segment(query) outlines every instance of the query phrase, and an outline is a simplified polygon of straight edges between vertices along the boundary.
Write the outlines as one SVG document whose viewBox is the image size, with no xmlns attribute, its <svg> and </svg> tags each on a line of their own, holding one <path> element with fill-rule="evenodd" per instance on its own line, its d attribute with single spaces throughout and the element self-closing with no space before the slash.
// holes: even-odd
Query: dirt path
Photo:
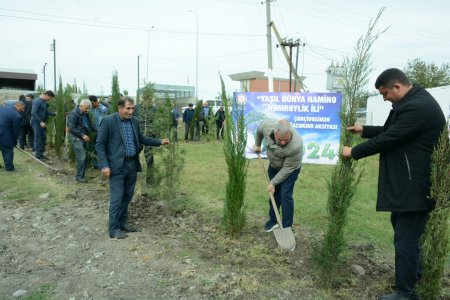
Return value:
<svg viewBox="0 0 450 300">
<path fill-rule="evenodd" d="M 228 238 L 219 227 L 220 220 L 210 216 L 206 219 L 192 211 L 186 211 L 176 218 L 169 215 L 163 203 L 136 197 L 131 206 L 130 215 L 131 222 L 141 227 L 144 231 L 131 234 L 124 240 L 111 240 L 107 234 L 108 197 L 104 180 L 95 177 L 88 184 L 74 186 L 68 190 L 64 204 L 49 209 L 37 208 L 29 201 L 13 203 L 0 199 L 0 278 L 0 298 L 9 299 L 16 290 L 38 291 L 40 287 L 48 285 L 53 287 L 54 299 L 268 299 L 373 299 L 387 289 L 392 275 L 391 262 L 386 262 L 381 251 L 370 245 L 360 245 L 350 263 L 363 266 L 365 275 L 358 275 L 348 266 L 347 278 L 339 289 L 331 291 L 318 288 L 313 265 L 310 260 L 313 242 L 316 238 L 305 229 L 294 230 L 297 241 L 297 249 L 291 254 L 278 249 L 272 234 L 266 234 L 260 227 L 248 226 L 238 239 Z M 64 183 L 72 180 L 69 175 L 62 179 L 52 175 L 47 179 Z M 248 215 L 251 224 L 259 224 Z"/>
</svg>

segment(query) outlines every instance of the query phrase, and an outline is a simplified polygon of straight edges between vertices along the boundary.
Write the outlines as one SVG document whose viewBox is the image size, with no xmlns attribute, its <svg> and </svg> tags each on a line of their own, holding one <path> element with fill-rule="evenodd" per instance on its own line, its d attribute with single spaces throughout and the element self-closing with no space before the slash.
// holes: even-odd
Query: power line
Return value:
<svg viewBox="0 0 450 300">
<path fill-rule="evenodd" d="M 108 23 L 104 23 L 110 25 L 105 25 L 97 24 L 93 21 L 87 21 L 88 23 L 73 22 L 67 21 L 57 20 L 53 20 L 41 18 L 29 17 L 18 16 L 6 15 L 0 14 L 0 17 L 12 18 L 19 19 L 35 21 L 55 23 L 92 27 L 113 29 L 117 29 L 137 31 L 147 31 L 150 29 L 146 27 L 122 24 Z M 264 37 L 264 34 L 254 34 L 232 33 L 226 33 L 204 32 L 198 32 L 199 35 L 210 36 L 219 36 L 242 37 Z M 197 34 L 197 32 L 185 31 L 180 31 L 164 29 L 153 29 L 153 32 L 165 33 L 180 34 Z M 89 23 L 94 23 L 90 25 Z"/>
</svg>

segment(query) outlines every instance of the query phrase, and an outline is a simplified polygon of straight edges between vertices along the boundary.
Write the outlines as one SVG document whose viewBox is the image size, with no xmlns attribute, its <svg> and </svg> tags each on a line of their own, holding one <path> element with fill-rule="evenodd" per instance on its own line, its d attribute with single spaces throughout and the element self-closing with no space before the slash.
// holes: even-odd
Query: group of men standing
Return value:
<svg viewBox="0 0 450 300">
<path fill-rule="evenodd" d="M 393 293 L 381 296 L 380 300 L 395 300 L 418 299 L 415 287 L 422 273 L 420 239 L 435 203 L 429 199 L 430 184 L 431 157 L 434 147 L 445 124 L 444 114 L 434 98 L 425 89 L 411 83 L 402 71 L 390 68 L 378 76 L 375 86 L 386 101 L 392 102 L 392 109 L 384 126 L 368 126 L 352 125 L 346 129 L 369 139 L 353 147 L 342 147 L 342 158 L 347 159 L 358 159 L 380 153 L 377 210 L 391 212 L 391 222 L 394 232 L 395 260 L 395 289 Z M 134 100 L 126 97 L 118 101 L 118 112 L 102 118 L 95 127 L 86 115 L 95 101 L 84 99 L 69 115 L 69 126 L 72 145 L 77 156 L 77 181 L 83 182 L 85 166 L 85 143 L 89 141 L 89 131 L 98 130 L 96 146 L 98 165 L 103 175 L 109 178 L 110 199 L 109 218 L 109 237 L 121 239 L 126 238 L 128 232 L 134 232 L 139 230 L 128 222 L 128 206 L 133 196 L 137 175 L 141 168 L 139 160 L 139 145 L 158 146 L 170 144 L 169 139 L 156 139 L 143 136 L 134 113 Z M 266 190 L 273 194 L 277 208 L 282 210 L 282 227 L 291 227 L 293 223 L 294 206 L 293 191 L 302 166 L 303 140 L 288 120 L 263 120 L 256 131 L 254 151 L 259 153 L 265 140 L 269 165 L 267 170 L 270 181 Z M 0 108 L 0 145 L 7 171 L 11 171 L 10 157 L 19 133 L 20 115 L 25 109 L 24 103 L 18 101 L 13 108 Z M 31 121 L 35 136 L 34 145 L 37 158 L 41 158 L 45 141 L 45 120 L 49 113 L 46 103 L 55 95 L 49 90 L 33 103 Z M 269 218 L 263 228 L 269 232 L 278 226 L 272 205 L 269 200 Z M 193 117 L 193 104 L 183 114 L 187 141 L 190 122 Z M 5 132 L 6 122 L 10 123 L 13 130 Z M 224 122 L 222 107 L 219 114 L 219 122 Z M 206 116 L 213 113 L 208 108 Z M 209 132 L 206 125 L 203 132 Z"/>
<path fill-rule="evenodd" d="M 209 132 L 210 121 L 214 115 L 215 119 L 216 127 L 216 136 L 217 140 L 223 139 L 224 135 L 225 115 L 224 107 L 222 106 L 214 113 L 208 102 L 204 101 L 197 118 L 195 116 L 195 112 L 193 103 L 189 103 L 187 108 L 183 111 L 183 121 L 185 125 L 185 142 L 189 142 L 189 132 L 192 125 L 194 122 L 194 135 L 190 137 L 190 140 L 196 140 L 196 134 L 200 135 L 200 126 L 201 128 L 201 134 L 208 134 Z"/>
</svg>

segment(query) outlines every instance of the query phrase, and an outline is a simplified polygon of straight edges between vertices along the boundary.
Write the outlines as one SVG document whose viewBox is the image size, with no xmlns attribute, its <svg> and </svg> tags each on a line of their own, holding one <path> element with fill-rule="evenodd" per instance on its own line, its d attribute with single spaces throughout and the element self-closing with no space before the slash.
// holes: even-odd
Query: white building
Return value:
<svg viewBox="0 0 450 300">
<path fill-rule="evenodd" d="M 392 103 L 384 100 L 381 94 L 368 97 L 367 104 L 366 116 L 366 120 L 365 124 L 368 125 L 383 126 L 387 118 L 392 107 Z M 439 87 L 427 89 L 428 92 L 434 97 L 441 107 L 448 121 L 450 118 L 450 86 L 443 86 Z"/>
</svg>

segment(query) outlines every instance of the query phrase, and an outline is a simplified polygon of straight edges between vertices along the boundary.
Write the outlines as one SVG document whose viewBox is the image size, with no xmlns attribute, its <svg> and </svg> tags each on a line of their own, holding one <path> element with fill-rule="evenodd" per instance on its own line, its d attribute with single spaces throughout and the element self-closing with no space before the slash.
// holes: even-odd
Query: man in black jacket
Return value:
<svg viewBox="0 0 450 300">
<path fill-rule="evenodd" d="M 32 102 L 31 120 L 31 124 L 33 129 L 34 135 L 34 141 L 35 157 L 40 160 L 45 160 L 46 158 L 43 154 L 45 149 L 46 137 L 46 122 L 48 116 L 56 116 L 56 113 L 48 110 L 48 102 L 52 100 L 56 96 L 52 91 L 48 90 L 39 97 Z"/>
<path fill-rule="evenodd" d="M 27 146 L 33 150 L 34 144 L 34 135 L 33 130 L 31 126 L 31 118 L 32 102 L 34 98 L 34 94 L 21 95 L 19 100 L 24 103 L 25 107 L 24 111 L 21 113 L 22 118 L 21 123 L 19 134 L 19 145 L 22 150 Z"/>
<path fill-rule="evenodd" d="M 391 211 L 391 221 L 394 231 L 395 261 L 395 289 L 394 293 L 382 296 L 380 300 L 388 300 L 419 299 L 415 291 L 415 286 L 421 275 L 420 246 L 419 240 L 424 230 L 429 217 L 429 212 L 434 208 L 434 201 L 428 199 L 430 191 L 431 156 L 435 145 L 445 125 L 445 118 L 441 108 L 434 98 L 424 89 L 416 84 L 412 85 L 404 73 L 397 69 L 387 69 L 378 76 L 375 85 L 385 100 L 392 102 L 392 108 L 384 126 L 349 126 L 348 130 L 370 139 L 354 147 L 343 147 L 343 157 L 358 159 L 380 153 L 378 188 L 377 211 Z"/>
<path fill-rule="evenodd" d="M 70 112 L 68 116 L 68 125 L 70 133 L 69 138 L 76 157 L 77 164 L 76 177 L 75 179 L 80 183 L 86 183 L 85 174 L 87 163 L 87 147 L 86 143 L 90 142 L 89 132 L 96 131 L 92 123 L 88 113 L 91 106 L 91 101 L 88 99 L 82 99 L 78 107 L 77 107 Z"/>
</svg>

